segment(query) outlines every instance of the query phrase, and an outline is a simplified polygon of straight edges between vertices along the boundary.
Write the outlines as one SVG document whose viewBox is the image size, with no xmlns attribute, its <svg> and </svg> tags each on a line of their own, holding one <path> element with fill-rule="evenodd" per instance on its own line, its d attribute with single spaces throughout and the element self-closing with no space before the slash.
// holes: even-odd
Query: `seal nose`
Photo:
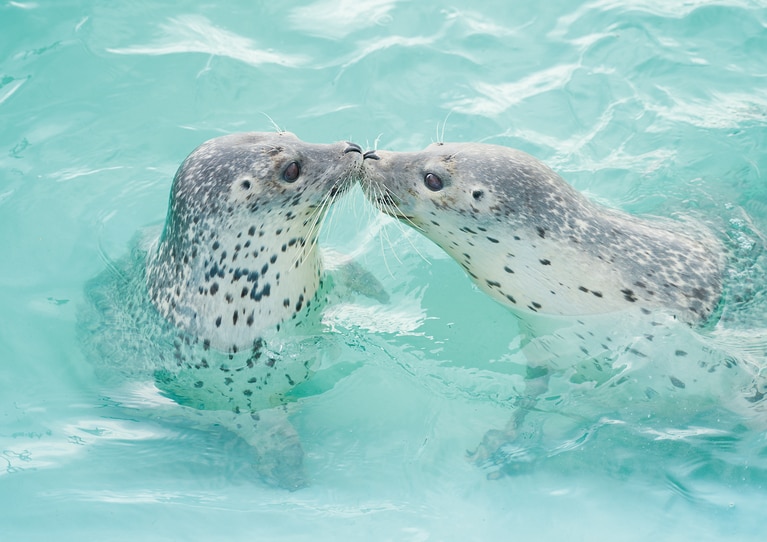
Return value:
<svg viewBox="0 0 767 542">
<path fill-rule="evenodd" d="M 376 153 L 375 151 L 368 151 L 363 154 L 363 159 L 381 160 L 380 159 L 380 158 Z"/>
<path fill-rule="evenodd" d="M 347 147 L 344 151 L 344 155 L 350 152 L 357 152 L 361 154 L 362 154 L 362 148 L 358 145 L 352 142 L 346 142 L 348 146 Z"/>
</svg>

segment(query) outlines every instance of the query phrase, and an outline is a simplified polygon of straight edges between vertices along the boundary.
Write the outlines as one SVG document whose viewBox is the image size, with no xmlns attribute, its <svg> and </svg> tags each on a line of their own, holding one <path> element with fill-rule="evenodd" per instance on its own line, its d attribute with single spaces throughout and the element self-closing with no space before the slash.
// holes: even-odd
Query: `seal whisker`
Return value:
<svg viewBox="0 0 767 542">
<path fill-rule="evenodd" d="M 345 191 L 344 187 L 347 181 L 343 180 L 335 184 L 331 189 L 331 197 L 327 206 L 328 207 L 326 215 L 322 223 L 318 226 L 318 230 L 324 228 L 329 231 L 333 226 L 335 215 L 338 209 L 335 203 L 339 196 Z M 337 186 L 339 190 L 334 190 Z"/>
<path fill-rule="evenodd" d="M 447 114 L 443 122 L 441 132 L 439 126 L 439 122 L 437 125 L 437 139 L 436 143 L 440 145 L 444 144 L 445 139 L 444 138 L 445 131 L 447 123 L 450 117 L 454 110 L 455 109 L 451 109 Z"/>
<path fill-rule="evenodd" d="M 283 133 L 286 131 L 282 129 L 281 129 L 277 123 L 265 112 L 262 111 L 261 114 L 265 116 L 273 126 L 277 133 Z"/>
<path fill-rule="evenodd" d="M 422 232 L 422 228 L 415 224 L 399 210 L 399 208 L 391 197 L 385 197 L 391 193 L 388 188 L 381 184 L 374 185 L 374 190 L 377 189 L 380 196 L 376 196 L 375 199 L 379 208 L 385 214 L 400 218 L 396 223 L 403 236 L 414 251 L 427 263 L 431 263 L 414 244 L 402 222 L 404 220 L 413 228 Z M 394 245 L 390 239 L 389 243 L 398 262 L 402 263 L 397 256 Z"/>
<path fill-rule="evenodd" d="M 382 186 L 382 192 L 381 203 L 388 205 L 389 215 L 394 216 L 402 221 L 406 222 L 410 226 L 423 234 L 424 232 L 423 228 L 414 222 L 411 217 L 404 213 L 404 212 L 392 196 L 392 193 L 388 187 Z"/>
<path fill-rule="evenodd" d="M 295 267 L 305 261 L 308 254 L 310 254 L 317 244 L 318 239 L 323 220 L 322 219 L 326 212 L 333 202 L 338 191 L 336 189 L 340 184 L 337 182 L 323 195 L 321 200 L 312 213 L 311 220 L 306 237 L 306 243 L 302 246 L 302 250 L 298 251 L 295 258 L 291 263 L 291 268 Z"/>
</svg>

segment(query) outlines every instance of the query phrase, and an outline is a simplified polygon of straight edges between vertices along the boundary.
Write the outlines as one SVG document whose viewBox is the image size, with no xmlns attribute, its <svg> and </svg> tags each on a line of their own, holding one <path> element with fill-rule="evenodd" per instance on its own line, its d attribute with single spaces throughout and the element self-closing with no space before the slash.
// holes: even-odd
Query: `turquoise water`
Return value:
<svg viewBox="0 0 767 542">
<path fill-rule="evenodd" d="M 314 3 L 282 2 L 255 9 L 250 2 L 207 3 L 1 2 L 0 12 L 0 525 L 2 540 L 270 540 L 763 540 L 767 521 L 767 437 L 764 411 L 732 412 L 719 406 L 738 391 L 731 382 L 715 380 L 705 401 L 674 402 L 652 413 L 601 390 L 581 396 L 565 381 L 558 383 L 562 401 L 551 401 L 552 436 L 535 446 L 536 461 L 501 479 L 466 459 L 488 430 L 503 427 L 511 415 L 525 365 L 514 343 L 517 319 L 476 290 L 458 266 L 425 239 L 377 216 L 358 191 L 341 201 L 325 226 L 323 244 L 354 255 L 386 287 L 392 301 L 382 310 L 348 304 L 328 314 L 328 327 L 344 345 L 336 371 L 316 382 L 317 390 L 291 405 L 290 417 L 302 440 L 310 486 L 292 493 L 263 484 L 248 466 L 248 448 L 221 428 L 202 428 L 142 411 L 138 391 L 130 397 L 93 376 L 75 335 L 85 283 L 127 252 L 135 232 L 164 219 L 170 182 L 179 163 L 199 142 L 224 133 L 281 127 L 310 142 L 350 140 L 371 148 L 414 151 L 436 140 L 492 142 L 521 148 L 547 162 L 572 184 L 601 202 L 635 213 L 692 216 L 707 223 L 731 250 L 726 313 L 735 328 L 758 340 L 766 328 L 764 252 L 767 215 L 767 5 L 752 1 L 626 1 L 522 3 L 488 2 L 320 1 Z M 692 332 L 672 329 L 656 350 L 685 348 L 697 340 Z M 743 362 L 743 352 L 732 339 L 714 353 Z M 651 379 L 664 369 L 650 366 L 626 373 Z"/>
</svg>

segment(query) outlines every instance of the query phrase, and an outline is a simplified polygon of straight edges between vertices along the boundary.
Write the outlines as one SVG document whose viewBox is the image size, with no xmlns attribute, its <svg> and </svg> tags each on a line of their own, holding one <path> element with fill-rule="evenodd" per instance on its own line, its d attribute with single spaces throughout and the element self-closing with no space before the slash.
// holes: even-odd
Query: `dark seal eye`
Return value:
<svg viewBox="0 0 767 542">
<path fill-rule="evenodd" d="M 243 180 L 241 184 L 242 189 L 247 190 L 248 190 L 251 188 L 251 184 L 249 180 Z"/>
<path fill-rule="evenodd" d="M 432 191 L 438 191 L 442 189 L 444 185 L 440 177 L 433 173 L 427 173 L 424 178 L 425 185 Z"/>
<path fill-rule="evenodd" d="M 299 177 L 300 173 L 300 165 L 296 162 L 291 162 L 285 169 L 283 173 L 283 179 L 288 182 L 294 182 Z"/>
</svg>

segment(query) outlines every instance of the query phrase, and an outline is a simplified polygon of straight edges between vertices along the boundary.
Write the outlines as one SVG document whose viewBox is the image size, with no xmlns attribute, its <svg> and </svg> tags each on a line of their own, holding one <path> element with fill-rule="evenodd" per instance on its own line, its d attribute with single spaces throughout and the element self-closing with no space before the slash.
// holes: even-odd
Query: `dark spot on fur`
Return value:
<svg viewBox="0 0 767 542">
<path fill-rule="evenodd" d="M 514 274 L 514 271 L 510 268 L 508 266 L 504 266 L 504 269 L 507 273 Z"/>
<path fill-rule="evenodd" d="M 692 296 L 697 299 L 702 301 L 706 300 L 708 296 L 707 293 L 704 289 L 697 288 L 693 288 L 692 291 Z"/>
<path fill-rule="evenodd" d="M 634 302 L 638 299 L 635 295 L 633 291 L 630 289 L 622 289 L 621 292 L 624 295 L 624 299 L 630 302 Z"/>
<path fill-rule="evenodd" d="M 486 280 L 487 285 L 490 287 L 499 287 L 501 286 L 499 282 L 488 280 Z"/>
<path fill-rule="evenodd" d="M 215 323 L 216 327 L 220 327 L 222 319 L 221 316 L 218 316 L 215 321 Z"/>
<path fill-rule="evenodd" d="M 545 238 L 545 232 L 544 228 L 540 227 L 538 227 L 537 230 L 538 235 L 542 238 Z"/>
<path fill-rule="evenodd" d="M 515 304 L 517 303 L 514 297 L 508 294 L 507 293 L 506 297 L 511 303 Z"/>
<path fill-rule="evenodd" d="M 539 260 L 542 265 L 551 265 L 551 261 L 547 259 L 541 259 Z"/>
<path fill-rule="evenodd" d="M 683 389 L 686 387 L 685 383 L 673 376 L 669 376 L 670 382 L 671 380 L 672 385 L 678 388 Z"/>
<path fill-rule="evenodd" d="M 491 237 L 487 236 L 487 238 L 490 242 L 495 243 L 499 243 L 499 240 Z"/>
</svg>

